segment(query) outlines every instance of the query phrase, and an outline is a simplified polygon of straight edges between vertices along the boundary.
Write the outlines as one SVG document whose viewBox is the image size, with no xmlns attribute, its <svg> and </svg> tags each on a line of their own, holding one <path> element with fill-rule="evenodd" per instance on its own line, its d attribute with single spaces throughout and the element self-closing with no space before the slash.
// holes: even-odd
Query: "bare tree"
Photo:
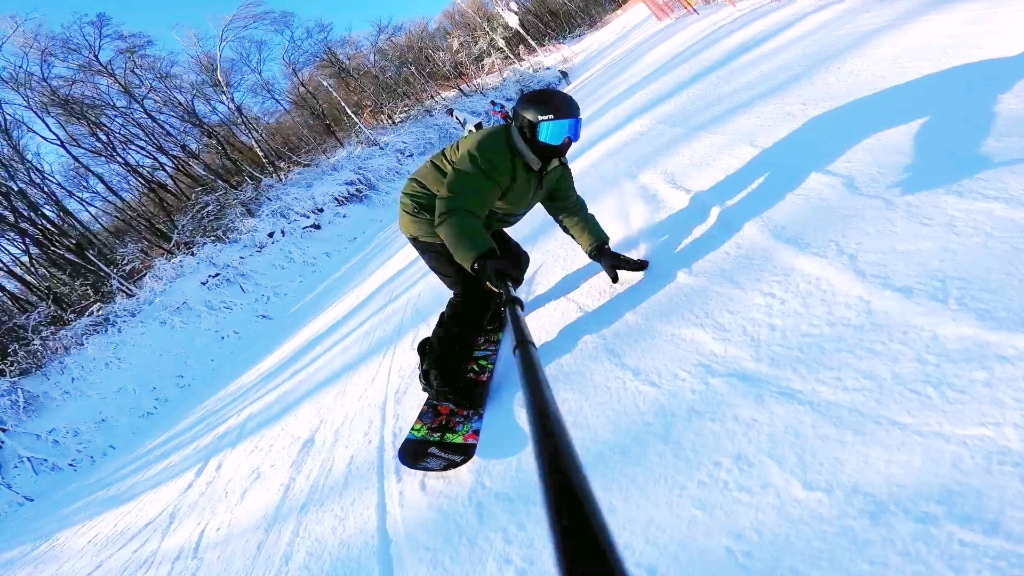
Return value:
<svg viewBox="0 0 1024 576">
<path fill-rule="evenodd" d="M 258 156 L 262 164 L 272 176 L 280 180 L 283 176 L 283 168 L 280 163 L 280 150 L 276 148 L 265 130 L 266 122 L 259 116 L 260 102 L 254 100 L 260 90 L 253 90 L 241 63 L 244 53 L 239 51 L 245 44 L 248 37 L 265 33 L 283 25 L 282 20 L 290 16 L 283 13 L 266 9 L 260 0 L 245 0 L 235 11 L 221 21 L 212 38 L 200 35 L 197 31 L 190 31 L 183 42 L 193 65 L 200 77 L 207 80 L 211 89 L 227 112 L 224 117 Z"/>
<path fill-rule="evenodd" d="M 299 23 L 293 19 L 278 31 L 282 38 L 281 61 L 289 77 L 290 106 L 322 127 L 322 132 L 329 136 L 340 146 L 343 142 L 342 132 L 334 121 L 338 114 L 323 100 L 309 80 L 326 47 L 331 42 L 332 30 L 331 24 L 318 20 L 311 23 Z"/>
</svg>

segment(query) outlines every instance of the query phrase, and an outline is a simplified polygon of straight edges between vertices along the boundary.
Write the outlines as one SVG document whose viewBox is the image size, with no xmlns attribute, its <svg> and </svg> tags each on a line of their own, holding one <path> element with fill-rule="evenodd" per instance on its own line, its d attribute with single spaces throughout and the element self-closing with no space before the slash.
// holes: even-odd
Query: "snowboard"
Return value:
<svg viewBox="0 0 1024 576">
<path fill-rule="evenodd" d="M 483 403 L 479 408 L 462 407 L 449 403 L 435 401 L 428 397 L 421 409 L 417 418 L 399 449 L 398 458 L 403 465 L 413 470 L 435 472 L 448 471 L 466 464 L 475 454 L 480 435 L 484 413 Z M 504 313 L 497 325 L 489 326 L 478 339 L 471 359 L 467 367 L 467 376 L 485 388 L 481 397 L 486 399 L 504 329 Z"/>
</svg>

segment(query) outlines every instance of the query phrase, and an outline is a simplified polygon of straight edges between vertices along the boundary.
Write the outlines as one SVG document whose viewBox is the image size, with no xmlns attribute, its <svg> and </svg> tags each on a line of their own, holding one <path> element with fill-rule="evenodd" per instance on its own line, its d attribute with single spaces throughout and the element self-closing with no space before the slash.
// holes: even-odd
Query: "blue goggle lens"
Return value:
<svg viewBox="0 0 1024 576">
<path fill-rule="evenodd" d="M 551 145 L 559 145 L 563 143 L 566 138 L 570 138 L 573 142 L 577 142 L 580 138 L 582 122 L 582 118 L 574 118 L 570 119 L 550 120 L 539 122 L 537 130 L 537 140 L 543 143 Z"/>
</svg>

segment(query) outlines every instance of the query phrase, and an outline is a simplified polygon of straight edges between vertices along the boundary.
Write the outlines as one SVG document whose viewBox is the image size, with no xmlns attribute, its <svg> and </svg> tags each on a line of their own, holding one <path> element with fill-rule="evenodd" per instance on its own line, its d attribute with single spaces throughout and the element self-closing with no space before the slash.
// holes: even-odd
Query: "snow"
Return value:
<svg viewBox="0 0 1024 576">
<path fill-rule="evenodd" d="M 570 89 L 584 108 L 584 137 L 569 154 L 578 187 L 620 251 L 651 259 L 651 268 L 613 285 L 539 209 L 510 231 L 533 255 L 523 294 L 548 378 L 627 567 L 635 574 L 939 574 L 1024 572 L 1024 282 L 1024 6 L 1004 1 L 750 1 L 701 9 L 701 15 L 659 24 L 640 7 L 577 42 Z M 457 133 L 437 117 L 418 120 L 379 151 L 351 151 L 280 186 L 280 198 L 243 238 L 167 264 L 115 326 L 25 385 L 47 399 L 33 423 L 57 439 L 12 437 L 25 451 L 66 451 L 77 467 L 36 475 L 22 465 L 12 486 L 36 501 L 11 508 L 4 519 L 0 573 L 413 574 L 427 566 L 483 574 L 552 574 L 555 569 L 513 356 L 502 348 L 476 461 L 449 474 L 433 475 L 404 470 L 394 456 L 423 398 L 415 378 L 415 343 L 429 331 L 447 296 L 396 229 L 397 192 L 406 174 Z M 332 196 L 354 187 L 357 175 L 375 184 L 365 204 L 337 204 Z"/>
</svg>

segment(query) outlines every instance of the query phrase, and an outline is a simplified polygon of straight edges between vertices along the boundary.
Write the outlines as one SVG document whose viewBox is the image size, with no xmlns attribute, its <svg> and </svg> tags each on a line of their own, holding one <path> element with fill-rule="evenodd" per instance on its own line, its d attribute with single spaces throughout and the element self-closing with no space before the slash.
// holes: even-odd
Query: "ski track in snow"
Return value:
<svg viewBox="0 0 1024 576">
<path fill-rule="evenodd" d="M 569 154 L 578 187 L 619 250 L 651 259 L 650 270 L 613 285 L 539 209 L 510 231 L 532 254 L 532 267 L 521 291 L 553 390 L 625 562 L 633 574 L 1024 574 L 1024 327 L 1024 38 L 1024 4 L 993 0 L 745 0 L 665 24 L 638 8 L 574 43 L 571 91 L 584 110 L 584 135 Z M 367 205 L 334 207 L 329 198 L 353 176 L 344 157 L 296 176 L 280 190 L 297 212 L 327 206 L 318 233 L 285 218 L 280 237 L 213 248 L 173 266 L 163 290 L 150 292 L 134 323 L 96 337 L 45 375 L 29 383 L 53 404 L 39 415 L 86 465 L 34 478 L 20 470 L 15 488 L 37 499 L 1 517 L 0 574 L 419 574 L 427 567 L 481 574 L 556 573 L 514 361 L 508 341 L 501 348 L 477 459 L 443 476 L 406 471 L 395 455 L 423 399 L 416 377 L 415 343 L 430 330 L 447 296 L 394 225 L 398 191 L 407 172 L 455 132 L 430 118 L 396 139 L 403 160 L 368 165 L 386 184 Z"/>
</svg>

